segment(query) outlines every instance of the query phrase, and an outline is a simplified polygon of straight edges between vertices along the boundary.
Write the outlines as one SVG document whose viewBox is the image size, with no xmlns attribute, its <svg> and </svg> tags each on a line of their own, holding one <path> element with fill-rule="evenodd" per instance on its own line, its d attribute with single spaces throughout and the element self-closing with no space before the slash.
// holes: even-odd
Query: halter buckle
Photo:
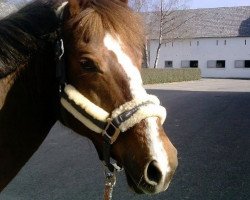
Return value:
<svg viewBox="0 0 250 200">
<path fill-rule="evenodd" d="M 105 183 L 106 186 L 111 186 L 111 187 L 115 186 L 116 182 L 116 177 L 115 173 L 107 172 L 105 172 L 105 180 L 106 178 Z"/>
<path fill-rule="evenodd" d="M 109 118 L 107 120 L 107 125 L 105 129 L 103 130 L 102 135 L 103 137 L 108 143 L 113 144 L 116 140 L 118 137 L 120 133 L 121 132 L 119 128 L 115 126 L 112 122 L 112 120 L 113 119 Z"/>
</svg>

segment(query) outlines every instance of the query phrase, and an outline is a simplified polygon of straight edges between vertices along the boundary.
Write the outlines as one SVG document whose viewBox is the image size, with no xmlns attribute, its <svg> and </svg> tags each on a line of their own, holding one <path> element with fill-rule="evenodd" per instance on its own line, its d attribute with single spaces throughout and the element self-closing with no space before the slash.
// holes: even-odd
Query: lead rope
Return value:
<svg viewBox="0 0 250 200">
<path fill-rule="evenodd" d="M 104 196 L 104 200 L 110 200 L 112 199 L 112 195 L 114 187 L 116 183 L 116 178 L 115 173 L 110 172 L 106 172 L 105 170 L 105 181 Z"/>
</svg>

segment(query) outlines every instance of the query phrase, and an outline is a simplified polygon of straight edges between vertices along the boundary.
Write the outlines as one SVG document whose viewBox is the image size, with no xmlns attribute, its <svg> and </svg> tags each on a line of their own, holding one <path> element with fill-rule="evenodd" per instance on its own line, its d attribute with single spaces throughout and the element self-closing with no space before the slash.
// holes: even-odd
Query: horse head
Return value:
<svg viewBox="0 0 250 200">
<path fill-rule="evenodd" d="M 166 113 L 156 97 L 148 94 L 143 87 L 139 70 L 142 63 L 142 51 L 144 43 L 143 31 L 137 16 L 128 8 L 127 1 L 123 0 L 69 0 L 63 12 L 62 36 L 65 46 L 66 78 L 67 82 L 61 102 L 64 110 L 63 118 L 66 125 L 78 133 L 91 139 L 95 146 L 101 159 L 105 159 L 103 153 L 104 134 L 113 128 L 114 134 L 109 135 L 111 157 L 116 160 L 119 165 L 124 167 L 128 183 L 137 193 L 157 193 L 166 190 L 177 166 L 177 151 L 168 138 L 162 127 Z"/>
</svg>

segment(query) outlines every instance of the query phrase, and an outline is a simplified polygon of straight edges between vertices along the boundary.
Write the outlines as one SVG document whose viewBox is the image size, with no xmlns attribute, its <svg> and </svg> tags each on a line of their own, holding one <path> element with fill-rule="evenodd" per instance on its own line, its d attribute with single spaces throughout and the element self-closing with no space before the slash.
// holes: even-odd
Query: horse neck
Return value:
<svg viewBox="0 0 250 200">
<path fill-rule="evenodd" d="M 59 104 L 58 91 L 54 58 L 54 52 L 53 43 L 46 42 L 40 46 L 41 48 L 36 49 L 30 60 L 25 65 L 17 67 L 15 72 L 0 80 L 0 163 L 0 191 L 6 186 L 9 181 L 13 178 L 41 144 L 56 120 Z M 47 23 L 40 23 L 45 26 L 40 28 L 45 30 L 45 34 L 53 30 L 48 28 Z"/>
<path fill-rule="evenodd" d="M 0 90 L 5 89 L 4 93 L 0 93 L 1 110 L 0 108 L 0 163 L 1 161 L 0 170 L 0 191 L 17 173 L 37 149 L 40 145 L 57 119 L 58 102 L 57 87 L 54 70 L 52 65 L 48 63 L 43 67 L 34 63 L 34 66 L 28 66 L 18 72 L 16 72 L 1 80 L 2 85 L 0 86 Z"/>
</svg>

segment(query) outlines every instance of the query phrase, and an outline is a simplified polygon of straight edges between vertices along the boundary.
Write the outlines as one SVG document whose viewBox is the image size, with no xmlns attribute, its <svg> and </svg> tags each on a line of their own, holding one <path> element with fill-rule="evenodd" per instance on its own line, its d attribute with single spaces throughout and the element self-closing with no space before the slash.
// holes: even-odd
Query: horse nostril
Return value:
<svg viewBox="0 0 250 200">
<path fill-rule="evenodd" d="M 162 173 L 160 169 L 159 168 L 157 161 L 153 160 L 155 161 L 151 161 L 148 166 L 146 170 L 145 177 L 146 181 L 151 185 L 158 185 L 160 182 L 162 178 Z"/>
</svg>

